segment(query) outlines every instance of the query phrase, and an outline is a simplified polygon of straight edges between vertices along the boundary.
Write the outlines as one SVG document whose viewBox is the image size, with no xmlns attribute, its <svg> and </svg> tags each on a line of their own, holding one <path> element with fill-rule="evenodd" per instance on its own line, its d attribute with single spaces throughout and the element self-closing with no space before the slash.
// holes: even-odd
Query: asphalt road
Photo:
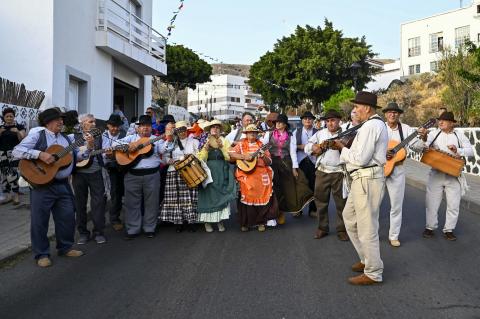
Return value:
<svg viewBox="0 0 480 319">
<path fill-rule="evenodd" d="M 457 229 L 458 242 L 447 242 L 438 231 L 433 239 L 423 239 L 421 235 L 424 224 L 424 192 L 408 187 L 404 210 L 404 221 L 401 235 L 402 247 L 394 248 L 387 244 L 388 224 L 387 208 L 388 200 L 384 200 L 381 219 L 381 252 L 385 267 L 383 284 L 370 287 L 357 287 L 347 284 L 347 277 L 354 275 L 349 268 L 357 259 L 352 244 L 337 241 L 334 231 L 325 239 L 313 240 L 315 221 L 305 216 L 300 219 L 288 218 L 286 226 L 263 233 L 255 231 L 241 233 L 234 219 L 227 224 L 227 232 L 207 234 L 203 231 L 177 234 L 172 227 L 162 227 L 155 239 L 140 238 L 126 243 L 119 234 L 108 231 L 109 242 L 103 246 L 91 242 L 84 247 L 87 256 L 76 259 L 53 257 L 54 266 L 48 269 L 37 268 L 29 255 L 12 267 L 0 269 L 0 318 L 260 318 L 480 318 L 480 231 L 480 215 L 462 211 Z"/>
</svg>

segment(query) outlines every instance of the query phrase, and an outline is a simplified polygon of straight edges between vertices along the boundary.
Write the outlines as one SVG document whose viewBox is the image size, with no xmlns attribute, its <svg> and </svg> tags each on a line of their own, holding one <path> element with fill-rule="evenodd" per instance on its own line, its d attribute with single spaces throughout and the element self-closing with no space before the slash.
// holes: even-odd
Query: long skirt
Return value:
<svg viewBox="0 0 480 319">
<path fill-rule="evenodd" d="M 19 189 L 18 180 L 19 180 L 18 165 L 19 161 L 14 159 L 12 155 L 12 151 L 10 150 L 8 151 L 0 151 L 0 176 L 2 187 L 2 192 L 7 193 L 11 192 L 18 193 Z"/>
<path fill-rule="evenodd" d="M 273 179 L 273 188 L 278 201 L 280 212 L 298 213 L 309 203 L 314 200 L 313 192 L 309 187 L 308 182 L 302 170 L 297 169 L 299 175 L 297 179 L 293 176 L 292 161 L 289 156 L 282 159 L 281 157 L 273 156 L 272 159 L 272 168 L 274 172 Z"/>
<path fill-rule="evenodd" d="M 207 185 L 206 188 L 199 186 L 198 195 L 198 221 L 201 222 L 215 223 L 229 218 L 230 214 L 230 202 L 236 198 L 238 193 L 238 186 L 234 177 L 232 169 L 226 160 L 220 159 L 218 160 L 208 160 L 207 164 L 211 172 L 213 182 Z"/>
<path fill-rule="evenodd" d="M 197 208 L 198 198 L 198 192 L 197 188 L 192 189 L 188 188 L 186 184 L 177 171 L 168 171 L 166 181 L 164 199 L 160 207 L 160 213 L 159 217 L 161 221 L 170 222 L 176 224 L 181 224 L 185 222 L 192 224 L 196 222 L 198 218 Z"/>
<path fill-rule="evenodd" d="M 276 199 L 275 194 L 272 194 L 269 201 L 266 205 L 256 206 L 258 205 L 248 205 L 241 202 L 240 197 L 237 201 L 238 218 L 241 226 L 250 227 L 261 225 L 266 225 L 267 221 L 278 218 L 279 213 L 278 208 L 278 203 Z"/>
</svg>

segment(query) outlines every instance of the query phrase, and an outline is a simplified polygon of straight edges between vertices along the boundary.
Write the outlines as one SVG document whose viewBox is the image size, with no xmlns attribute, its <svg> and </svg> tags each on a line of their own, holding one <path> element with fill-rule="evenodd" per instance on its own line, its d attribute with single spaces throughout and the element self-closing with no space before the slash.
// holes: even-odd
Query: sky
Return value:
<svg viewBox="0 0 480 319">
<path fill-rule="evenodd" d="M 176 18 L 175 25 L 168 42 L 174 42 L 220 60 L 224 63 L 239 64 L 252 64 L 273 47 L 277 40 L 293 33 L 297 25 L 323 26 L 325 18 L 331 21 L 336 29 L 342 30 L 347 37 L 365 37 L 373 52 L 378 53 L 378 58 L 400 58 L 400 24 L 458 8 L 460 4 L 460 0 L 292 0 L 184 0 L 184 6 Z M 153 0 L 153 27 L 165 37 L 170 20 L 180 4 L 180 0 Z M 464 6 L 469 5 L 471 0 L 463 0 Z"/>
</svg>

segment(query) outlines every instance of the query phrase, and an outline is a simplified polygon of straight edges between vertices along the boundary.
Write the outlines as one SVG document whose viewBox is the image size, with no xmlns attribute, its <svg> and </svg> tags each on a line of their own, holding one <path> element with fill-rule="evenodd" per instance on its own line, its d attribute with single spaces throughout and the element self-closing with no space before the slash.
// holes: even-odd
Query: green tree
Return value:
<svg viewBox="0 0 480 319">
<path fill-rule="evenodd" d="M 447 108 L 455 113 L 460 125 L 473 125 L 478 124 L 480 117 L 480 68 L 478 54 L 475 47 L 471 46 L 471 50 L 467 51 L 462 48 L 455 52 L 450 50 L 444 51 L 442 59 L 440 61 L 440 70 L 439 75 L 441 80 L 446 86 L 442 93 L 441 97 Z"/>
<path fill-rule="evenodd" d="M 326 101 L 325 101 L 323 105 L 324 107 L 324 112 L 325 112 L 332 109 L 339 111 L 343 111 L 344 109 L 344 104 L 349 103 L 349 101 L 355 97 L 355 93 L 349 88 L 345 88 L 333 95 Z"/>
<path fill-rule="evenodd" d="M 212 67 L 205 61 L 199 58 L 192 50 L 181 45 L 167 45 L 166 52 L 167 75 L 160 78 L 154 76 L 153 84 L 157 91 L 157 92 L 161 92 L 161 82 L 167 84 L 168 90 L 168 104 L 176 104 L 178 92 L 187 88 L 196 89 L 196 84 L 210 81 L 210 77 L 212 73 Z"/>
<path fill-rule="evenodd" d="M 344 37 L 342 31 L 335 29 L 330 21 L 325 20 L 325 25 L 323 29 L 319 26 L 315 28 L 308 25 L 304 27 L 298 26 L 293 34 L 278 40 L 273 49 L 261 57 L 250 69 L 250 78 L 249 82 L 255 92 L 260 93 L 267 104 L 276 105 L 281 108 L 288 106 L 297 107 L 304 103 L 311 103 L 317 113 L 321 103 L 345 87 L 352 87 L 354 83 L 351 68 L 352 63 L 357 62 L 360 66 L 356 73 L 357 89 L 363 88 L 371 79 L 372 75 L 376 70 L 367 61 L 375 56 L 364 37 L 360 39 Z"/>
</svg>

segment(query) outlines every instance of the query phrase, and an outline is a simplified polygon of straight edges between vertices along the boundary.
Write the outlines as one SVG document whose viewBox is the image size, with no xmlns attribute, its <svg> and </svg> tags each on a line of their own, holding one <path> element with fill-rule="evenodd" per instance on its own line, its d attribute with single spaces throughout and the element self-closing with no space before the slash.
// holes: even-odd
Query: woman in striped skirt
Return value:
<svg viewBox="0 0 480 319">
<path fill-rule="evenodd" d="M 171 140 L 168 145 L 165 155 L 165 160 L 169 165 L 166 181 L 164 198 L 160 208 L 160 215 L 159 217 L 161 221 L 170 222 L 176 225 L 176 232 L 183 232 L 185 222 L 188 226 L 188 231 L 195 232 L 194 225 L 198 218 L 197 208 L 198 196 L 198 188 L 189 188 L 176 170 L 173 165 L 176 161 L 184 159 L 187 154 L 197 154 L 199 144 L 198 140 L 188 136 L 187 129 L 188 125 L 186 121 L 180 121 L 175 124 L 175 136 L 172 141 L 172 136 L 168 137 Z"/>
</svg>

